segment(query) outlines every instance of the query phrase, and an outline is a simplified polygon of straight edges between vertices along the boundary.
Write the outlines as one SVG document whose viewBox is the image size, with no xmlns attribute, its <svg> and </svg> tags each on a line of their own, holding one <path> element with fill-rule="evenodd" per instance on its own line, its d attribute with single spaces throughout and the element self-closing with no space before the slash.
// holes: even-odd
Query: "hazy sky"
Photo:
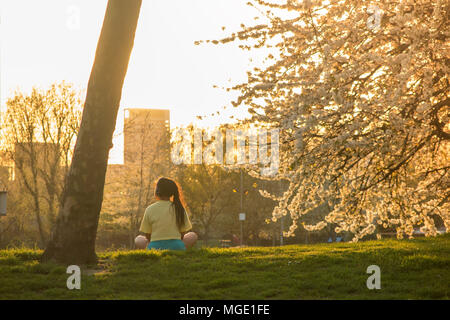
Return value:
<svg viewBox="0 0 450 320">
<path fill-rule="evenodd" d="M 195 46 L 193 41 L 219 38 L 239 29 L 241 22 L 249 24 L 258 13 L 255 9 L 245 5 L 246 0 L 143 0 L 134 46 L 122 95 L 121 108 L 131 107 L 170 108 L 172 127 L 194 121 L 196 115 L 209 115 L 230 102 L 234 94 L 212 88 L 214 84 L 222 86 L 246 80 L 246 72 L 249 68 L 249 53 L 241 50 L 235 44 L 214 46 L 206 44 Z M 81 88 L 86 88 L 106 7 L 107 0 L 1 0 L 1 106 L 17 87 L 27 92 L 32 86 L 46 87 L 53 82 L 65 80 Z M 243 114 L 235 109 L 228 108 L 221 116 L 207 120 L 206 124 L 213 125 L 231 115 Z M 112 151 L 112 158 L 121 153 L 120 141 L 116 140 L 118 147 Z M 123 112 L 119 112 L 117 136 L 122 125 Z M 228 27 L 223 32 L 222 26 Z"/>
</svg>

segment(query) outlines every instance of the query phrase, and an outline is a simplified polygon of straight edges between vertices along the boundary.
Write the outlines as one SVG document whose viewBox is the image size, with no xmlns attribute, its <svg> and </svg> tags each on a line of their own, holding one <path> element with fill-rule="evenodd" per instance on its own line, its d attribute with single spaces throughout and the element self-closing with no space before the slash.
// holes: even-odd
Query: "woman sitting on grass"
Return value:
<svg viewBox="0 0 450 320">
<path fill-rule="evenodd" d="M 167 178 L 161 178 L 156 182 L 155 194 L 156 202 L 151 205 L 146 209 L 140 228 L 140 232 L 145 234 L 146 239 L 142 239 L 144 236 L 138 236 L 135 241 L 137 249 L 145 249 L 143 248 L 154 249 L 184 250 L 193 246 L 197 240 L 197 236 L 194 232 L 185 233 L 190 230 L 192 226 L 183 204 L 181 190 L 176 182 Z"/>
</svg>

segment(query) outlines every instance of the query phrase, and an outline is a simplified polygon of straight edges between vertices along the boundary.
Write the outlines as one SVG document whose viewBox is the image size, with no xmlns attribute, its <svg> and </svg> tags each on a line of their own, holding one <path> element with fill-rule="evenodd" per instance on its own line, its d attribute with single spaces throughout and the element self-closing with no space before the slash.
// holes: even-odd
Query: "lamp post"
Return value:
<svg viewBox="0 0 450 320">
<path fill-rule="evenodd" d="M 284 239 L 283 232 L 284 228 L 283 219 L 283 215 L 280 219 L 280 246 L 283 246 L 284 244 Z"/>
<path fill-rule="evenodd" d="M 242 248 L 243 242 L 243 222 L 245 219 L 245 213 L 243 213 L 243 175 L 242 168 L 240 168 L 240 206 L 241 212 L 239 217 L 241 230 L 240 241 L 240 245 Z"/>
<path fill-rule="evenodd" d="M 284 244 L 284 238 L 283 234 L 284 226 L 283 220 L 284 216 L 283 215 L 280 219 L 280 246 L 283 246 Z M 282 190 L 281 181 L 280 179 L 278 182 L 279 193 L 282 194 Z"/>
<path fill-rule="evenodd" d="M 0 191 L 0 217 L 6 215 L 7 193 L 6 191 Z M 1 246 L 3 236 L 3 232 L 0 223 L 0 244 Z"/>
</svg>

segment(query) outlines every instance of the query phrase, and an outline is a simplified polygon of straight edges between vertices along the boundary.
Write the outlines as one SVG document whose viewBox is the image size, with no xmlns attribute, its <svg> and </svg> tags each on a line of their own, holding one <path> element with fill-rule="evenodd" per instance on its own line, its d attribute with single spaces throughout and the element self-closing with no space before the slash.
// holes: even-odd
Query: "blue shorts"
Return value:
<svg viewBox="0 0 450 320">
<path fill-rule="evenodd" d="M 183 241 L 179 239 L 171 239 L 169 240 L 163 240 L 151 241 L 148 246 L 147 249 L 168 250 L 187 250 Z"/>
</svg>

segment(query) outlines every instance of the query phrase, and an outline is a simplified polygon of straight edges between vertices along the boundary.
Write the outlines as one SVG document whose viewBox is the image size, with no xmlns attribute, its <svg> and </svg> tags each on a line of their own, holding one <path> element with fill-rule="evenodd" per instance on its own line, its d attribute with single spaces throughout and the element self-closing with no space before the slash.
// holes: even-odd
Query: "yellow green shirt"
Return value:
<svg viewBox="0 0 450 320">
<path fill-rule="evenodd" d="M 176 218 L 175 207 L 171 201 L 159 200 L 146 208 L 140 227 L 140 232 L 151 234 L 151 241 L 175 239 L 181 239 L 181 232 L 185 232 L 191 229 L 193 227 L 185 210 L 185 222 L 183 227 L 179 230 L 176 223 Z"/>
</svg>

